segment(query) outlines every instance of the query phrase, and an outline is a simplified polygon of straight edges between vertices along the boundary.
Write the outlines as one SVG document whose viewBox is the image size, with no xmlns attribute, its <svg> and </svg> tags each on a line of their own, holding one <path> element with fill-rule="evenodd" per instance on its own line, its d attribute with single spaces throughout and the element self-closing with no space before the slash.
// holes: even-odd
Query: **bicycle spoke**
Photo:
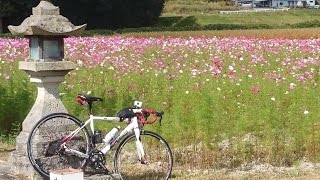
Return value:
<svg viewBox="0 0 320 180">
<path fill-rule="evenodd" d="M 60 151 L 63 137 L 67 136 L 69 134 L 74 130 L 80 126 L 80 121 L 74 119 L 66 118 L 66 114 L 59 114 L 54 116 L 40 120 L 38 124 L 34 128 L 29 138 L 28 145 L 28 155 L 31 162 L 33 166 L 42 176 L 49 177 L 49 172 L 53 170 L 63 169 L 68 167 L 77 168 L 82 167 L 84 159 L 73 155 L 68 155 L 62 151 Z M 88 134 L 86 130 L 82 130 L 74 137 L 69 141 L 65 143 L 67 147 L 84 153 L 88 152 L 89 148 L 89 138 Z"/>
<path fill-rule="evenodd" d="M 123 179 L 166 179 L 170 176 L 172 168 L 172 155 L 170 149 L 164 141 L 161 141 L 157 138 L 148 134 L 141 134 L 141 140 L 145 153 L 144 161 L 140 162 L 137 152 L 135 140 L 135 136 L 133 136 L 124 143 L 116 156 L 116 167 Z"/>
</svg>

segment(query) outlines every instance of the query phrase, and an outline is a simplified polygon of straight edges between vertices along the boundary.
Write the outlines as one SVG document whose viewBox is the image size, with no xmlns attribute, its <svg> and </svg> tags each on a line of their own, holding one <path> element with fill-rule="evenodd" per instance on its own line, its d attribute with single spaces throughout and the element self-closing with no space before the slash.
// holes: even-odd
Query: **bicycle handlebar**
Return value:
<svg viewBox="0 0 320 180">
<path fill-rule="evenodd" d="M 161 123 L 162 117 L 164 113 L 163 111 L 159 112 L 154 111 L 156 110 L 150 109 L 144 109 L 140 112 L 142 113 L 137 113 L 137 116 L 139 125 L 152 124 L 157 121 L 157 120 L 160 116 L 160 120 L 159 121 L 161 126 Z M 148 118 L 151 114 L 153 116 L 151 120 L 148 120 Z"/>
<path fill-rule="evenodd" d="M 160 117 L 160 126 L 161 124 L 162 117 L 164 113 L 163 111 L 159 112 L 149 108 L 145 109 L 141 109 L 141 111 L 140 112 L 131 114 L 133 116 L 137 115 L 139 125 L 152 124 Z M 78 94 L 77 99 L 76 99 L 79 104 L 83 105 L 88 106 L 89 110 L 89 113 L 92 114 L 92 103 L 96 101 L 103 101 L 103 99 L 98 97 L 90 96 L 88 95 Z M 148 120 L 148 118 L 151 114 L 153 116 L 151 120 Z M 130 117 L 124 117 L 127 118 L 132 118 Z M 140 108 L 136 108 L 139 109 L 140 111 Z M 126 109 L 128 109 L 127 107 Z M 129 109 L 131 109 L 130 107 Z M 135 109 L 134 107 L 133 109 Z"/>
</svg>

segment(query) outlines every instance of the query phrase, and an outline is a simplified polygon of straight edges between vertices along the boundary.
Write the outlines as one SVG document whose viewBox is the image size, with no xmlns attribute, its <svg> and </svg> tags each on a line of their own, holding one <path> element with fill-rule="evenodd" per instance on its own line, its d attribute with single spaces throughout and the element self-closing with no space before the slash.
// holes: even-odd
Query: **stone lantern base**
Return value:
<svg viewBox="0 0 320 180">
<path fill-rule="evenodd" d="M 25 176 L 29 179 L 42 179 L 38 174 L 32 167 L 27 155 L 27 143 L 29 135 L 34 125 L 43 117 L 49 114 L 57 112 L 67 112 L 59 97 L 58 87 L 60 83 L 64 81 L 64 76 L 70 71 L 76 68 L 76 66 L 74 63 L 66 61 L 59 61 L 55 62 L 19 62 L 19 69 L 26 71 L 30 76 L 30 81 L 34 83 L 37 86 L 38 92 L 36 100 L 31 110 L 25 119 L 22 124 L 22 130 L 18 136 L 16 140 L 16 151 L 12 153 L 11 157 L 9 157 L 9 161 L 13 164 L 12 170 L 14 174 L 20 174 Z"/>
</svg>

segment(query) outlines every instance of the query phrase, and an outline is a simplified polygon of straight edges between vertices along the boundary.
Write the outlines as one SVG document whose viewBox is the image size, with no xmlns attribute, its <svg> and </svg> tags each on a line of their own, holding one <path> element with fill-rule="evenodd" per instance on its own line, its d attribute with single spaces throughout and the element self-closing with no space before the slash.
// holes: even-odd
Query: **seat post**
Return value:
<svg viewBox="0 0 320 180">
<path fill-rule="evenodd" d="M 93 110 L 92 109 L 93 105 L 92 107 L 92 102 L 89 102 L 88 105 L 89 115 L 93 115 Z"/>
</svg>

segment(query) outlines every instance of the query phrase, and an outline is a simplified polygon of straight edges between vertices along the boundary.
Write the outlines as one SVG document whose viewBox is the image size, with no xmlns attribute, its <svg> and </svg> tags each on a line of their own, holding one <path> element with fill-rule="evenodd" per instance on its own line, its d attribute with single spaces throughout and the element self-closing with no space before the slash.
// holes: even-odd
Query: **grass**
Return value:
<svg viewBox="0 0 320 180">
<path fill-rule="evenodd" d="M 166 15 L 171 15 L 169 16 L 176 15 L 188 15 L 205 14 L 209 14 L 216 13 L 220 10 L 235 10 L 238 8 L 231 6 L 226 6 L 224 1 L 216 2 L 199 1 L 189 0 L 178 0 L 174 1 L 166 1 L 163 13 Z"/>
<path fill-rule="evenodd" d="M 122 36 L 127 37 L 132 37 L 130 36 L 139 37 L 161 37 L 166 36 L 177 37 L 181 37 L 185 38 L 190 37 L 226 37 L 237 37 L 258 38 L 262 38 L 266 39 L 273 38 L 298 39 L 320 38 L 320 29 L 318 28 L 306 28 L 302 29 L 280 29 L 272 30 L 268 29 L 256 30 L 235 30 L 213 31 L 189 31 L 181 33 L 182 32 L 160 32 L 138 33 L 127 33 L 122 35 Z"/>
<path fill-rule="evenodd" d="M 173 15 L 164 13 L 160 19 L 159 25 L 160 24 L 168 19 L 173 18 L 178 19 L 173 24 L 183 20 L 189 23 L 188 25 L 202 25 L 200 26 L 211 24 L 265 24 L 275 26 L 279 26 L 287 24 L 294 24 L 309 21 L 319 20 L 320 16 L 320 10 L 316 9 L 295 9 L 297 10 L 290 9 L 289 11 L 281 12 L 264 12 L 232 14 L 220 14 L 217 12 L 213 12 L 209 14 L 197 14 L 189 15 L 191 14 L 183 15 Z M 188 21 L 188 19 L 192 19 L 192 21 Z M 180 19 L 177 18 L 180 17 Z"/>
<path fill-rule="evenodd" d="M 289 51 L 291 42 L 281 38 L 270 40 L 257 39 L 253 41 L 249 38 L 232 41 L 232 38 L 223 39 L 215 46 L 201 45 L 202 39 L 192 38 L 179 44 L 180 38 L 167 42 L 167 37 L 161 37 L 150 40 L 156 42 L 164 42 L 153 46 L 138 46 L 145 50 L 142 56 L 136 57 L 138 50 L 132 51 L 122 47 L 121 57 L 125 59 L 138 59 L 145 63 L 125 66 L 132 70 L 118 79 L 114 77 L 113 70 L 108 70 L 102 67 L 94 67 L 95 71 L 82 68 L 67 80 L 71 84 L 77 85 L 77 82 L 84 81 L 88 83 L 81 85 L 81 90 L 89 91 L 104 96 L 107 104 L 103 105 L 96 110 L 102 114 L 113 114 L 125 104 L 130 105 L 135 98 L 146 102 L 146 106 L 162 109 L 167 112 L 163 126 L 148 127 L 162 134 L 170 143 L 174 149 L 176 164 L 192 169 L 219 168 L 223 167 L 230 168 L 237 167 L 243 163 L 253 161 L 266 162 L 278 165 L 292 166 L 296 161 L 305 156 L 317 162 L 319 145 L 317 140 L 319 135 L 317 120 L 320 116 L 316 113 L 319 105 L 319 89 L 308 82 L 301 84 L 296 91 L 288 92 L 288 85 L 292 82 L 296 82 L 296 75 L 292 76 L 290 66 L 283 65 L 283 60 L 288 59 L 296 61 L 289 63 L 295 64 L 306 57 L 315 58 L 318 52 L 310 49 L 302 56 L 299 48 L 293 51 Z M 203 70 L 207 68 L 200 63 L 204 61 L 209 64 L 216 61 L 209 58 L 210 54 L 218 56 L 216 62 L 227 69 L 223 70 L 226 76 L 213 78 L 209 74 L 205 74 L 193 77 L 191 73 L 184 73 L 191 69 Z M 237 58 L 239 54 L 246 59 L 262 56 L 268 59 L 268 63 L 255 64 L 247 61 L 239 62 Z M 240 76 L 233 80 L 228 79 L 228 68 L 233 63 L 237 64 L 237 71 Z M 63 85 L 62 91 L 67 92 L 65 102 L 70 102 L 67 98 L 76 93 L 79 89 L 70 89 Z M 239 71 L 240 67 L 248 67 L 247 72 L 254 74 L 255 78 L 251 79 L 245 72 Z M 253 86 L 258 86 L 263 90 L 257 94 L 252 94 L 251 90 Z M 306 67 L 302 70 L 318 69 L 318 65 Z M 164 69 L 158 70 L 156 69 L 164 63 L 166 72 L 162 73 Z M 200 45 L 193 48 L 189 49 L 187 43 Z M 270 48 L 259 49 L 260 45 L 258 41 Z M 168 78 L 166 73 L 173 74 L 179 78 Z M 81 114 L 80 110 L 71 108 L 71 112 Z M 278 73 L 284 78 L 279 84 Z M 105 62 L 108 68 L 114 62 Z M 250 51 L 241 48 L 251 46 Z M 247 41 L 252 42 L 245 45 L 240 44 Z M 144 68 L 143 74 L 136 74 Z M 103 88 L 95 85 L 97 84 L 104 84 Z M 318 81 L 318 73 L 314 80 Z M 122 38 L 122 44 L 127 44 Z M 179 58 L 184 60 L 176 62 Z M 169 47 L 162 45 L 167 43 Z M 159 66 L 153 67 L 160 62 Z M 179 68 L 183 69 L 180 73 Z"/>
<path fill-rule="evenodd" d="M 210 24 L 265 24 L 273 26 L 281 26 L 287 24 L 294 24 L 309 21 L 319 20 L 320 16 L 320 10 L 316 9 L 305 9 L 299 8 L 295 9 L 291 9 L 287 12 L 263 12 L 251 13 L 229 14 L 220 14 L 219 11 L 222 10 L 238 10 L 238 8 L 234 6 L 227 6 L 224 1 L 213 2 L 189 0 L 185 1 L 179 0 L 175 0 L 173 1 L 167 1 L 165 5 L 164 11 L 157 26 L 163 24 L 169 20 L 175 20 L 171 25 L 180 25 L 179 22 L 181 21 L 185 22 L 181 25 L 198 25 L 202 26 Z"/>
<path fill-rule="evenodd" d="M 198 15 L 197 18 L 197 22 L 201 25 L 213 24 L 222 23 L 227 23 L 234 24 L 232 23 L 248 24 L 252 24 L 250 23 L 257 24 L 255 23 L 262 24 L 274 25 L 293 24 L 308 21 L 310 21 L 319 20 L 320 16 L 320 10 L 308 9 L 298 9 L 294 11 L 292 9 L 287 12 L 286 11 L 282 12 L 259 12 L 255 13 L 235 14 L 220 14 L 202 15 Z"/>
<path fill-rule="evenodd" d="M 3 160 L 4 161 L 8 159 L 10 152 L 14 150 L 15 148 L 15 136 L 11 136 L 0 134 L 0 160 Z"/>
</svg>

